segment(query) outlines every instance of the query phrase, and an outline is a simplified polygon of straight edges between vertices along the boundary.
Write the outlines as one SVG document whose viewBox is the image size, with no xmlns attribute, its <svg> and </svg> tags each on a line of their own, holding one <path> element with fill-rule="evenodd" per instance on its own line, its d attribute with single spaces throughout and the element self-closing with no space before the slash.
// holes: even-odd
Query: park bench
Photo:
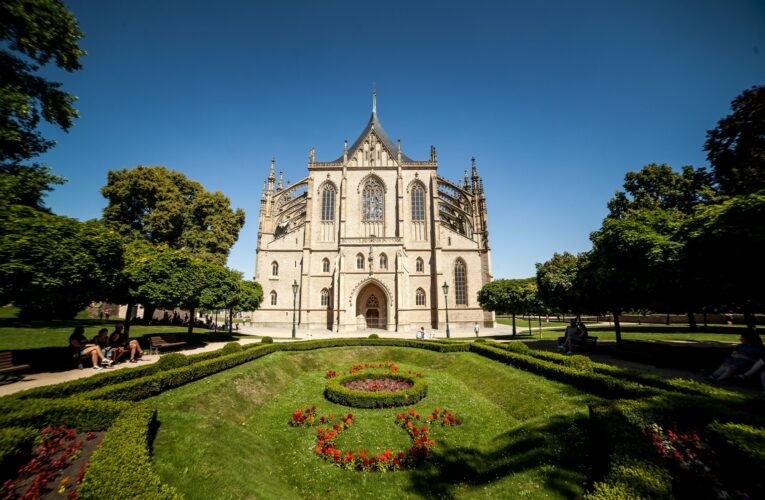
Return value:
<svg viewBox="0 0 765 500">
<path fill-rule="evenodd" d="M 187 344 L 187 342 L 178 340 L 176 336 L 168 335 L 166 336 L 154 336 L 150 337 L 150 354 L 159 354 L 160 350 L 161 349 L 179 347 L 183 346 Z"/>
<path fill-rule="evenodd" d="M 584 343 L 576 345 L 578 348 L 587 350 L 588 349 L 592 349 L 596 347 L 598 338 L 597 336 L 588 336 L 584 338 Z M 558 337 L 558 345 L 562 345 L 565 341 L 565 337 Z"/>
<path fill-rule="evenodd" d="M 4 352 L 0 352 L 0 375 L 4 375 L 13 374 L 30 368 L 30 365 L 26 364 L 22 365 L 15 365 L 13 362 L 12 354 L 9 350 Z"/>
</svg>

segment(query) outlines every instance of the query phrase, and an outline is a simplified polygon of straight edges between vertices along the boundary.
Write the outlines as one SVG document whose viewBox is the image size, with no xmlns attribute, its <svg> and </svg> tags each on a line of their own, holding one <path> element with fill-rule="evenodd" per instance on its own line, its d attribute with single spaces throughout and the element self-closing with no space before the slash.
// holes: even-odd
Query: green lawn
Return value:
<svg viewBox="0 0 765 500">
<path fill-rule="evenodd" d="M 358 498 L 365 495 L 377 498 L 424 497 L 490 497 L 570 498 L 582 495 L 590 477 L 588 446 L 579 426 L 587 418 L 587 403 L 596 400 L 569 387 L 468 353 L 442 354 L 406 348 L 371 347 L 331 349 L 303 352 L 280 352 L 155 397 L 151 402 L 157 406 L 160 425 L 153 447 L 155 465 L 163 480 L 177 488 L 188 498 Z M 313 454 L 315 430 L 289 427 L 287 423 L 294 409 L 316 404 L 320 414 L 353 412 L 354 426 L 341 435 L 338 446 L 355 451 L 361 447 L 378 452 L 386 448 L 399 450 L 409 442 L 405 432 L 394 425 L 395 409 L 360 410 L 329 403 L 322 396 L 327 369 L 346 370 L 352 362 L 394 360 L 401 368 L 422 371 L 429 383 L 429 395 L 413 407 L 424 417 L 435 407 L 451 409 L 465 420 L 462 426 L 435 433 L 438 444 L 428 461 L 416 469 L 386 473 L 346 471 L 325 462 Z"/>
<path fill-rule="evenodd" d="M 44 348 L 49 347 L 68 347 L 68 339 L 76 325 L 81 325 L 85 327 L 85 336 L 89 339 L 95 336 L 100 328 L 107 327 L 111 334 L 115 325 L 123 320 L 115 319 L 108 321 L 87 317 L 86 313 L 81 313 L 73 320 L 24 320 L 15 318 L 19 308 L 11 307 L 0 307 L 0 351 Z M 163 334 L 181 334 L 187 332 L 187 328 L 182 326 L 164 326 L 156 325 L 148 326 L 133 324 L 130 330 L 131 337 L 138 338 L 150 335 Z M 210 332 L 204 328 L 195 328 L 194 332 L 203 335 Z"/>
</svg>

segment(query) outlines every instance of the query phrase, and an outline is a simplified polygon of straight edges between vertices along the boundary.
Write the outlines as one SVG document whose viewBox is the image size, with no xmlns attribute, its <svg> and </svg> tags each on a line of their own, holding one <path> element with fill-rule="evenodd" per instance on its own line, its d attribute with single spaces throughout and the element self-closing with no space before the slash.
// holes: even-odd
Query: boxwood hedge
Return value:
<svg viewBox="0 0 765 500">
<path fill-rule="evenodd" d="M 339 376 L 329 380 L 325 388 L 325 396 L 328 400 L 342 405 L 360 408 L 381 408 L 410 405 L 419 402 L 427 395 L 428 386 L 425 378 L 402 374 L 381 373 L 364 371 L 343 376 Z M 371 392 L 348 389 L 342 384 L 364 378 L 390 378 L 409 382 L 413 385 L 406 390 L 393 392 Z"/>
</svg>

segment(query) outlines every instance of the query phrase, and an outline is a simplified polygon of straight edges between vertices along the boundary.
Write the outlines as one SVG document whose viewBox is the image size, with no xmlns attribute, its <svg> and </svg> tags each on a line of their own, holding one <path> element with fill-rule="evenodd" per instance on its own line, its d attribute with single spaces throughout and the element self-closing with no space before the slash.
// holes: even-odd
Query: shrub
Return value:
<svg viewBox="0 0 765 500">
<path fill-rule="evenodd" d="M 325 396 L 328 400 L 342 405 L 361 408 L 380 408 L 409 405 L 417 403 L 427 395 L 427 382 L 421 377 L 416 377 L 403 374 L 381 373 L 364 371 L 330 379 L 325 388 Z M 406 390 L 394 392 L 368 392 L 348 389 L 341 384 L 354 380 L 366 378 L 391 378 L 409 382 L 413 385 Z"/>
<path fill-rule="evenodd" d="M 374 333 L 368 336 L 368 339 L 378 339 L 380 338 L 378 334 Z"/>
<path fill-rule="evenodd" d="M 149 436 L 151 428 L 155 424 L 156 412 L 146 405 L 136 405 L 123 413 L 105 435 L 103 441 L 93 454 L 79 489 L 79 496 L 83 499 L 122 498 L 128 495 L 133 498 L 160 499 L 178 499 L 182 496 L 173 487 L 162 483 L 159 476 L 152 465 L 149 449 Z"/>
<path fill-rule="evenodd" d="M 168 353 L 170 354 L 161 355 L 159 359 L 156 364 L 160 367 L 161 370 L 171 370 L 177 368 L 183 367 L 188 365 L 192 362 L 184 355 L 179 353 Z"/>
<path fill-rule="evenodd" d="M 479 343 L 485 343 L 486 341 L 486 339 L 482 338 L 478 338 L 474 340 L 474 342 Z"/>
<path fill-rule="evenodd" d="M 512 352 L 524 354 L 531 354 L 532 350 L 525 343 L 521 342 L 510 342 L 505 345 L 507 350 Z M 477 342 L 479 340 L 485 340 L 483 339 L 479 339 L 475 341 Z"/>
<path fill-rule="evenodd" d="M 266 336 L 261 339 L 261 343 L 264 344 L 272 344 L 274 343 L 273 338 L 269 336 Z"/>
<path fill-rule="evenodd" d="M 720 474 L 727 484 L 736 485 L 736 488 L 745 491 L 765 491 L 765 429 L 742 424 L 714 422 L 707 427 L 709 441 L 715 453 L 718 466 L 715 472 Z"/>
<path fill-rule="evenodd" d="M 242 345 L 237 342 L 229 342 L 221 350 L 224 355 L 233 353 L 240 352 L 243 350 Z"/>
<path fill-rule="evenodd" d="M 32 445 L 38 433 L 34 428 L 28 427 L 10 427 L 0 429 L 0 482 L 10 477 L 17 468 L 29 454 L 32 448 Z"/>
</svg>

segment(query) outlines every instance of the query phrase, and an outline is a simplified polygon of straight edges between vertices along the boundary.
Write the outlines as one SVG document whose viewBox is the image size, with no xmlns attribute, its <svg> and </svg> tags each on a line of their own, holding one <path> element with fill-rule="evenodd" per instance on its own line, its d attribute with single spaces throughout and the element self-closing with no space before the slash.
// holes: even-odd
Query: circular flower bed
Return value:
<svg viewBox="0 0 765 500">
<path fill-rule="evenodd" d="M 386 376 L 376 378 L 370 378 L 356 379 L 344 382 L 341 385 L 347 389 L 366 392 L 393 392 L 404 391 L 412 387 L 413 383 L 403 379 Z"/>
<path fill-rule="evenodd" d="M 338 376 L 329 380 L 325 389 L 325 397 L 330 401 L 347 406 L 363 408 L 382 408 L 415 404 L 427 395 L 427 382 L 422 378 L 410 374 L 388 373 L 356 372 L 346 375 Z"/>
</svg>

